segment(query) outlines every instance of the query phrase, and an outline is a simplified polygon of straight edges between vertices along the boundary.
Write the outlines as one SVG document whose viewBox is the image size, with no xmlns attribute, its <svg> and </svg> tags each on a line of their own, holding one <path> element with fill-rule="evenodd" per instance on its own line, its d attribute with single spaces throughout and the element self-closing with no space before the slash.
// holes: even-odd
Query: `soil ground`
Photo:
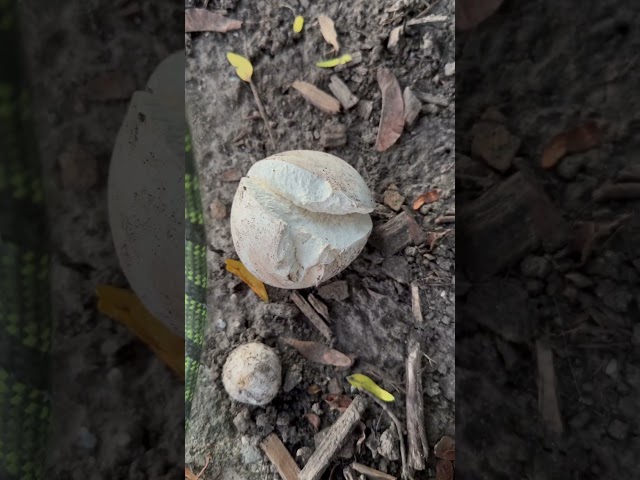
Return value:
<svg viewBox="0 0 640 480">
<path fill-rule="evenodd" d="M 276 432 L 301 468 L 314 448 L 314 431 L 303 415 L 314 412 L 321 418 L 320 430 L 332 425 L 338 416 L 322 398 L 329 392 L 351 394 L 345 376 L 356 371 L 368 374 L 398 398 L 392 409 L 404 420 L 404 394 L 395 387 L 403 387 L 408 338 L 414 337 L 420 340 L 423 353 L 431 358 L 423 372 L 427 435 L 431 448 L 444 434 L 454 435 L 454 291 L 455 225 L 434 223 L 443 214 L 455 215 L 454 162 L 454 2 L 438 1 L 429 15 L 445 15 L 445 21 L 405 27 L 397 49 L 391 52 L 386 46 L 391 30 L 424 12 L 427 4 L 417 1 L 379 2 L 311 2 L 304 0 L 290 4 L 293 11 L 276 2 L 259 1 L 211 0 L 208 8 L 244 22 L 242 29 L 224 34 L 202 33 L 187 35 L 186 101 L 195 154 L 201 176 L 208 234 L 209 308 L 205 350 L 192 411 L 192 425 L 186 439 L 186 462 L 196 473 L 211 458 L 203 479 L 273 479 L 280 478 L 257 445 L 267 433 Z M 386 259 L 371 244 L 345 271 L 327 283 L 328 288 L 302 290 L 304 297 L 311 291 L 327 303 L 336 349 L 359 357 L 349 372 L 312 363 L 278 340 L 282 337 L 324 341 L 288 297 L 290 292 L 268 287 L 271 302 L 263 303 L 245 284 L 224 270 L 224 258 L 235 258 L 228 215 L 239 178 L 253 163 L 273 153 L 296 149 L 321 150 L 322 129 L 336 125 L 346 127 L 346 145 L 326 150 L 348 162 L 360 172 L 373 192 L 379 205 L 373 214 L 374 229 L 399 214 L 383 204 L 384 191 L 395 186 L 424 232 L 449 232 L 430 252 L 427 244 L 410 245 Z M 284 386 L 274 401 L 266 407 L 250 407 L 231 401 L 222 386 L 221 369 L 232 348 L 254 339 L 276 348 L 283 365 Z M 381 108 L 381 94 L 375 78 L 378 67 L 387 67 L 395 74 L 402 88 L 409 86 L 433 102 L 425 102 L 417 122 L 387 151 L 379 154 L 374 148 Z M 395 440 L 380 447 L 380 439 L 389 437 L 390 420 L 374 405 L 366 415 L 366 448 L 336 460 L 332 466 L 356 461 L 398 475 L 400 467 Z M 332 117 L 307 103 L 290 85 L 296 80 L 304 80 L 328 92 L 329 76 L 336 73 L 359 99 L 358 106 Z M 231 50 L 253 61 L 253 78 L 271 123 L 277 148 L 272 151 L 249 86 L 240 80 L 224 56 Z M 333 70 L 317 69 L 314 62 L 332 57 L 331 48 L 322 38 L 316 20 L 323 12 L 335 21 L 342 52 L 352 54 L 357 60 Z M 434 188 L 440 192 L 441 199 L 413 213 L 410 206 L 417 196 Z M 419 322 L 412 316 L 410 283 L 419 285 L 423 320 Z M 306 24 L 301 35 L 293 35 L 292 24 L 296 14 L 304 15 Z M 416 478 L 434 478 L 433 458 L 428 470 L 417 473 Z M 312 384 L 322 387 L 316 396 L 307 391 Z M 346 282 L 347 294 L 339 296 L 338 287 Z M 187 2 L 187 7 L 202 7 L 202 2 Z M 332 478 L 343 478 L 339 467 Z"/>
<path fill-rule="evenodd" d="M 640 18 L 638 5 L 615 1 L 592 3 L 587 9 L 581 2 L 505 2 L 501 11 L 474 31 L 457 36 L 457 99 L 456 174 L 458 178 L 459 256 L 476 260 L 458 262 L 458 308 L 456 353 L 459 465 L 460 478 L 612 479 L 637 477 L 637 453 L 640 447 L 640 357 L 638 353 L 640 298 L 640 201 L 636 198 L 597 201 L 592 194 L 607 182 L 620 183 L 624 170 L 638 170 L 638 98 L 629 94 L 639 84 L 638 35 L 631 35 Z M 512 196 L 498 199 L 526 205 L 518 211 L 535 210 L 548 198 L 545 219 L 560 218 L 548 235 L 529 245 L 530 235 L 505 237 L 505 232 L 521 231 L 525 216 L 499 218 L 502 212 L 512 211 L 508 205 L 493 203 L 492 216 L 462 220 L 463 211 L 473 211 L 484 192 L 498 191 L 519 171 L 525 185 L 537 185 L 535 197 Z M 596 148 L 564 157 L 555 168 L 544 170 L 539 166 L 543 148 L 554 135 L 582 124 L 591 119 L 608 128 L 603 140 Z M 484 146 L 473 146 L 474 128 L 490 106 L 494 132 L 499 123 L 521 142 L 500 173 L 482 161 L 482 148 L 494 149 L 487 134 Z M 560 423 L 543 413 L 555 403 L 546 398 L 539 408 L 537 380 L 554 369 L 558 382 L 544 385 L 556 394 Z M 462 240 L 485 228 L 495 234 L 488 243 L 465 252 Z M 537 369 L 536 341 L 546 342 L 553 355 L 553 368 Z M 480 265 L 477 258 L 504 258 L 509 252 L 511 261 L 501 265 Z M 463 267 L 479 268 L 489 275 L 472 277 Z M 587 241 L 593 238 L 593 227 L 598 235 L 589 251 Z M 498 253 L 496 245 L 509 245 Z"/>
<path fill-rule="evenodd" d="M 114 141 L 134 89 L 143 89 L 151 72 L 169 54 L 182 48 L 182 39 L 165 26 L 182 23 L 182 7 L 171 8 L 147 2 L 115 2 L 94 0 L 87 2 L 60 2 L 54 5 L 37 1 L 20 2 L 29 74 L 32 83 L 33 106 L 39 138 L 53 250 L 51 272 L 54 330 L 52 358 L 53 417 L 54 427 L 48 451 L 46 479 L 172 479 L 182 475 L 183 455 L 183 385 L 148 348 L 121 325 L 97 312 L 95 290 L 100 283 L 126 287 L 111 239 L 107 213 L 107 175 Z M 114 89 L 88 91 L 87 86 L 106 75 L 110 76 Z"/>
</svg>

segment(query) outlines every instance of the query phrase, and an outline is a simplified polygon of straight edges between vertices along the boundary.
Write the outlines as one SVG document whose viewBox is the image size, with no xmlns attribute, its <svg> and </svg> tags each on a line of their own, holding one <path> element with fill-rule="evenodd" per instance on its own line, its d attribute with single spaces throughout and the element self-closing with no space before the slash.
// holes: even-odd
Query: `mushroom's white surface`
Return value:
<svg viewBox="0 0 640 480">
<path fill-rule="evenodd" d="M 184 336 L 184 224 L 184 137 L 186 130 L 184 107 L 184 79 L 185 57 L 183 50 L 171 55 L 160 64 L 152 74 L 145 90 L 134 93 L 116 140 L 110 164 L 108 191 L 109 220 L 114 244 L 122 269 L 131 287 L 148 310 L 177 334 Z"/>
<path fill-rule="evenodd" d="M 364 180 L 352 166 L 337 157 L 323 152 L 300 150 L 280 153 L 255 163 L 241 180 L 233 202 L 230 219 L 232 237 L 237 254 L 247 269 L 266 284 L 282 288 L 295 289 L 308 288 L 331 278 L 343 270 L 360 254 L 372 230 L 372 223 L 369 213 L 376 207 L 372 195 Z"/>
<path fill-rule="evenodd" d="M 222 379 L 226 391 L 232 399 L 242 403 L 254 405 L 265 405 L 272 401 L 278 393 L 281 383 L 281 363 L 275 350 L 259 342 L 254 342 L 239 346 L 229 355 L 223 367 Z"/>
</svg>

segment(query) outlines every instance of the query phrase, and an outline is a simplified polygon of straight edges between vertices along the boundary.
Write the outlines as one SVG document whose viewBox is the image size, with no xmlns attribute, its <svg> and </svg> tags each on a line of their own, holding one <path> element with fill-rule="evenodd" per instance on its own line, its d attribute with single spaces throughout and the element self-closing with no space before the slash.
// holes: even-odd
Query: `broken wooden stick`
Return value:
<svg viewBox="0 0 640 480">
<path fill-rule="evenodd" d="M 557 395 L 556 384 L 556 378 L 553 360 L 553 354 L 550 348 L 545 342 L 538 340 L 536 346 L 538 373 L 538 402 L 541 415 L 547 427 L 552 431 L 559 434 L 563 432 L 563 427 Z"/>
<path fill-rule="evenodd" d="M 322 335 L 330 341 L 334 335 L 330 329 L 320 316 L 306 300 L 297 292 L 293 292 L 290 296 L 291 299 L 302 312 Z"/>
<path fill-rule="evenodd" d="M 256 87 L 252 81 L 249 81 L 250 86 L 256 103 L 260 114 L 265 124 L 266 129 L 274 150 L 276 146 L 272 131 L 262 102 Z"/>
<path fill-rule="evenodd" d="M 419 288 L 417 282 L 411 282 L 412 311 L 414 318 L 419 325 L 423 322 L 423 318 L 421 310 L 421 305 Z"/>
<path fill-rule="evenodd" d="M 364 465 L 356 462 L 351 464 L 351 468 L 357 472 L 364 475 L 369 479 L 384 480 L 396 480 L 396 477 Z"/>
<path fill-rule="evenodd" d="M 276 434 L 272 433 L 265 438 L 259 445 L 269 459 L 276 467 L 280 475 L 283 480 L 298 480 L 300 469 L 282 442 Z"/>
<path fill-rule="evenodd" d="M 307 299 L 311 305 L 321 316 L 325 321 L 329 321 L 329 311 L 327 305 L 311 293 L 310 293 Z"/>
<path fill-rule="evenodd" d="M 299 475 L 299 480 L 319 480 L 324 472 L 328 467 L 331 461 L 340 450 L 357 424 L 361 419 L 363 414 L 367 407 L 367 398 L 361 395 L 357 395 L 353 400 L 351 404 L 332 426 Z"/>
<path fill-rule="evenodd" d="M 408 436 L 407 440 L 408 446 L 408 460 L 409 466 L 415 470 L 424 470 L 429 451 L 428 446 L 425 427 L 424 417 L 421 358 L 420 345 L 416 339 L 411 339 L 409 346 L 409 351 L 406 363 L 406 406 L 407 428 Z"/>
</svg>

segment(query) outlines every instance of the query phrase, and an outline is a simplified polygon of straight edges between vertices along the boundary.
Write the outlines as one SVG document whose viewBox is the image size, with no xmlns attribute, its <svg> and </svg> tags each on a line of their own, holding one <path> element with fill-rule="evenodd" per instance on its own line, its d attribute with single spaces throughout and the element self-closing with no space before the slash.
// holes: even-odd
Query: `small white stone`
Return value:
<svg viewBox="0 0 640 480">
<path fill-rule="evenodd" d="M 447 63 L 444 67 L 444 73 L 446 77 L 451 76 L 455 74 L 455 62 L 450 62 L 452 63 Z"/>
</svg>

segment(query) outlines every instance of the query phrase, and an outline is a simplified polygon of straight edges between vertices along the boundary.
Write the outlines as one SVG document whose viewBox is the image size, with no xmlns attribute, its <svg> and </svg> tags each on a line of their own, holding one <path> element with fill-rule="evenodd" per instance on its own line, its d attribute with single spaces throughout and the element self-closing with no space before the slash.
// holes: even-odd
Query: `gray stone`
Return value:
<svg viewBox="0 0 640 480">
<path fill-rule="evenodd" d="M 349 296 L 349 291 L 347 282 L 343 280 L 339 280 L 319 287 L 318 290 L 318 295 L 326 300 L 330 300 L 341 301 L 346 300 Z"/>
<path fill-rule="evenodd" d="M 251 418 L 249 410 L 245 408 L 236 415 L 233 420 L 234 425 L 239 433 L 246 433 L 250 429 L 251 423 Z"/>
<path fill-rule="evenodd" d="M 259 462 L 262 458 L 262 454 L 258 447 L 252 444 L 249 438 L 244 435 L 241 439 L 241 445 L 240 449 L 242 457 L 242 460 L 245 465 L 251 464 Z"/>
<path fill-rule="evenodd" d="M 409 282 L 411 277 L 410 270 L 410 265 L 405 257 L 397 256 L 393 256 L 384 260 L 381 266 L 384 273 L 394 280 L 405 285 Z"/>
<path fill-rule="evenodd" d="M 533 278 L 543 279 L 550 273 L 551 269 L 551 265 L 549 261 L 545 257 L 539 256 L 528 256 L 522 261 L 520 266 L 522 274 L 528 277 Z"/>
<path fill-rule="evenodd" d="M 400 459 L 399 444 L 399 440 L 395 431 L 395 427 L 390 427 L 384 431 L 380 437 L 380 443 L 378 447 L 378 452 L 381 456 L 393 461 Z"/>
<path fill-rule="evenodd" d="M 295 388 L 302 380 L 302 366 L 296 363 L 290 366 L 285 375 L 285 378 L 283 382 L 283 391 L 289 392 Z"/>
<path fill-rule="evenodd" d="M 313 453 L 313 449 L 310 448 L 305 446 L 300 448 L 296 451 L 296 457 L 302 465 L 302 466 L 306 465 L 306 464 Z"/>
</svg>

